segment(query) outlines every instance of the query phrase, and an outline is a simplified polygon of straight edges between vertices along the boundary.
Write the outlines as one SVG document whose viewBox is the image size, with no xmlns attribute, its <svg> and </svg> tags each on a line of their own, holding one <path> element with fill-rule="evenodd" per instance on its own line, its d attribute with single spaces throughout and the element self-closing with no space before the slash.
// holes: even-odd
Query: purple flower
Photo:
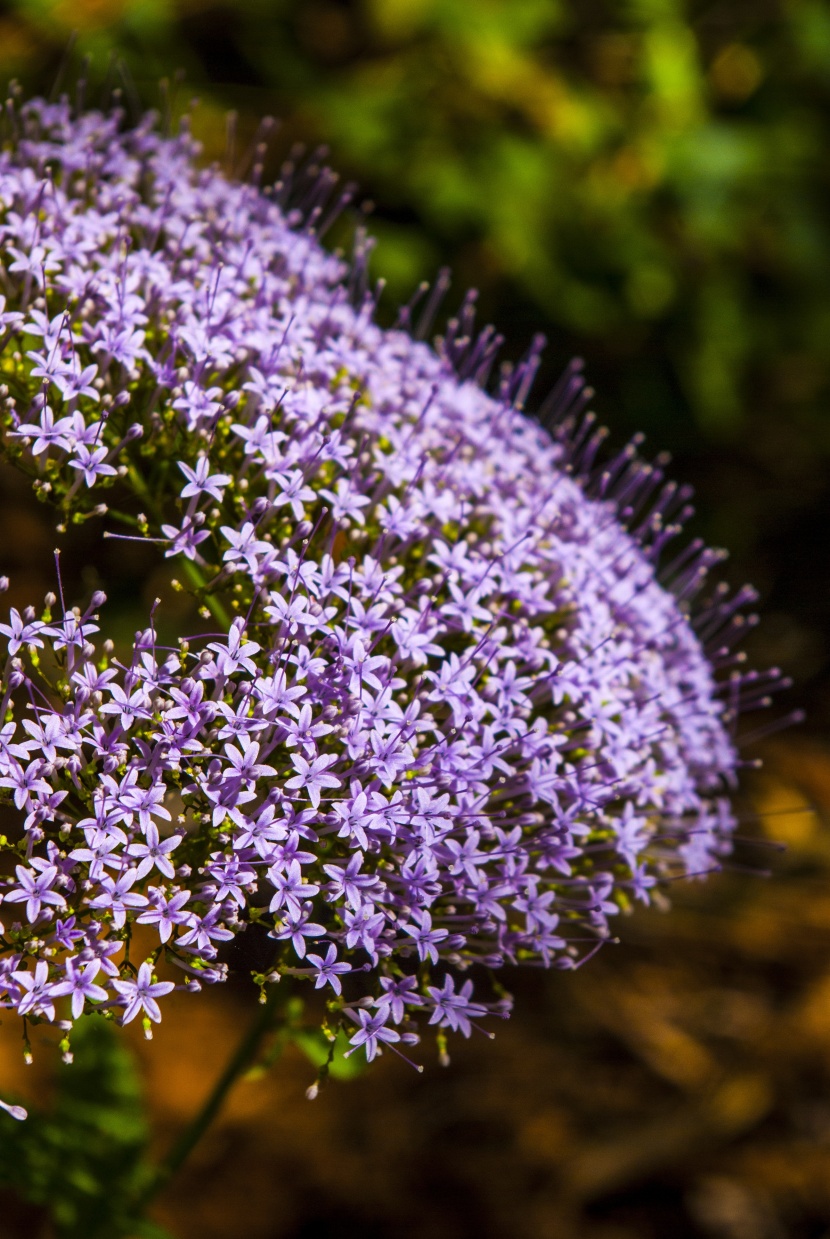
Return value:
<svg viewBox="0 0 830 1239">
<path fill-rule="evenodd" d="M 349 1040 L 353 1050 L 347 1051 L 347 1055 L 353 1053 L 355 1048 L 363 1047 L 368 1061 L 372 1061 L 376 1056 L 382 1053 L 381 1043 L 389 1044 L 400 1041 L 401 1037 L 397 1030 L 387 1027 L 385 1011 L 372 1016 L 367 1010 L 359 1009 L 355 1014 L 356 1020 L 360 1026 L 358 1030 Z"/>
<path fill-rule="evenodd" d="M 114 476 L 117 470 L 106 462 L 108 451 L 106 447 L 91 449 L 82 443 L 75 446 L 75 456 L 69 461 L 70 467 L 78 469 L 82 473 L 86 487 L 92 487 L 100 477 L 109 476 Z"/>
<path fill-rule="evenodd" d="M 424 1000 L 417 991 L 418 981 L 415 976 L 406 976 L 396 980 L 390 977 L 381 977 L 381 995 L 375 999 L 375 1005 L 380 1009 L 388 1008 L 395 1023 L 401 1023 L 406 1016 L 406 1006 L 423 1006 Z"/>
<path fill-rule="evenodd" d="M 111 700 L 100 708 L 101 714 L 119 714 L 121 727 L 126 730 L 130 728 L 135 718 L 148 717 L 146 690 L 142 686 L 129 695 L 117 684 L 111 684 L 107 686 Z"/>
<path fill-rule="evenodd" d="M 306 938 L 317 939 L 325 934 L 325 927 L 309 920 L 311 913 L 311 904 L 299 906 L 298 911 L 290 911 L 286 918 L 271 931 L 272 936 L 281 940 L 290 940 L 295 953 L 299 959 L 304 959 L 306 952 Z"/>
<path fill-rule="evenodd" d="M 54 1002 L 54 987 L 49 981 L 49 965 L 42 960 L 36 963 L 34 974 L 24 970 L 17 970 L 12 974 L 23 995 L 17 1004 L 17 1012 L 22 1015 L 40 1015 L 49 1020 L 55 1020 Z"/>
<path fill-rule="evenodd" d="M 297 860 L 291 860 L 286 870 L 277 865 L 273 866 L 268 872 L 268 877 L 276 892 L 269 906 L 271 912 L 286 908 L 291 917 L 300 917 L 302 912 L 302 901 L 310 898 L 319 893 L 319 887 L 308 883 L 303 876 L 301 866 Z"/>
<path fill-rule="evenodd" d="M 217 502 L 221 502 L 225 487 L 231 482 L 231 476 L 219 473 L 211 474 L 209 461 L 206 456 L 200 454 L 193 469 L 183 462 L 178 462 L 178 467 L 188 480 L 188 484 L 181 490 L 181 497 L 185 498 L 206 495 Z"/>
<path fill-rule="evenodd" d="M 287 780 L 285 786 L 292 789 L 303 789 L 307 794 L 314 808 L 319 808 L 322 791 L 338 787 L 341 781 L 338 777 L 326 772 L 330 766 L 337 761 L 337 756 L 331 754 L 314 758 L 310 761 L 301 755 L 291 753 L 290 761 L 297 772 L 291 779 Z"/>
<path fill-rule="evenodd" d="M 156 925 L 161 942 L 165 943 L 169 940 L 174 927 L 180 924 L 189 924 L 191 914 L 185 910 L 191 895 L 189 890 L 179 891 L 166 900 L 158 888 L 151 888 L 153 901 L 149 909 L 140 913 L 137 919 L 138 923 Z"/>
<path fill-rule="evenodd" d="M 210 957 L 215 953 L 213 941 L 231 941 L 235 935 L 221 924 L 222 916 L 222 904 L 216 904 L 202 917 L 192 916 L 188 928 L 185 933 L 179 936 L 175 942 L 178 947 L 187 947 L 205 954 Z"/>
<path fill-rule="evenodd" d="M 466 980 L 457 994 L 454 979 L 448 973 L 441 988 L 432 986 L 427 987 L 427 993 L 432 1002 L 433 1008 L 429 1022 L 461 1032 L 465 1036 L 469 1037 L 471 1032 L 471 1021 L 486 1015 L 487 1009 L 484 1005 L 471 1001 L 473 985 L 471 980 Z"/>
<path fill-rule="evenodd" d="M 118 930 L 125 924 L 128 912 L 147 906 L 147 897 L 131 890 L 138 876 L 136 869 L 129 869 L 114 879 L 104 874 L 98 881 L 102 893 L 89 900 L 89 908 L 101 913 L 107 913 L 111 916 L 113 927 Z"/>
<path fill-rule="evenodd" d="M 442 942 L 448 938 L 449 934 L 447 930 L 442 928 L 433 928 L 431 914 L 427 911 L 413 914 L 417 919 L 417 923 L 402 925 L 403 932 L 412 937 L 417 947 L 419 959 L 423 961 L 429 959 L 434 963 L 438 963 L 438 948 Z"/>
<path fill-rule="evenodd" d="M 66 902 L 63 896 L 52 888 L 58 877 L 58 870 L 56 866 L 47 864 L 44 860 L 36 857 L 32 859 L 32 870 L 21 866 L 16 866 L 16 873 L 19 886 L 5 893 L 4 898 L 6 902 L 26 902 L 26 919 L 33 924 L 39 919 L 43 905 L 58 907 L 64 907 Z"/>
<path fill-rule="evenodd" d="M 77 1019 L 81 1016 L 86 1000 L 105 1002 L 109 996 L 107 990 L 93 982 L 101 967 L 100 961 L 96 960 L 82 967 L 77 960 L 70 957 L 66 962 L 66 980 L 53 985 L 51 991 L 52 998 L 71 994 L 72 998 L 71 1006 L 73 1019 Z"/>
<path fill-rule="evenodd" d="M 160 1023 L 161 1013 L 156 1000 L 176 988 L 172 982 L 152 982 L 152 966 L 146 962 L 140 966 L 136 980 L 117 980 L 112 983 L 113 987 L 122 997 L 125 1007 L 122 1017 L 122 1024 L 128 1024 L 143 1011 L 150 1020 Z"/>
<path fill-rule="evenodd" d="M 316 492 L 304 483 L 303 472 L 299 470 L 293 470 L 287 475 L 275 473 L 272 480 L 276 482 L 279 492 L 273 501 L 274 507 L 279 508 L 284 505 L 288 505 L 295 520 L 302 520 L 305 514 L 304 503 L 316 501 L 317 496 Z"/>
<path fill-rule="evenodd" d="M 179 554 L 184 554 L 186 558 L 192 561 L 198 558 L 198 546 L 210 536 L 210 531 L 199 528 L 199 514 L 195 518 L 186 514 L 181 528 L 167 524 L 161 524 L 161 532 L 170 543 L 169 547 L 165 552 L 165 557 L 173 557 Z"/>
<path fill-rule="evenodd" d="M 30 448 L 32 455 L 36 457 L 47 451 L 54 445 L 66 449 L 69 445 L 67 432 L 71 426 L 71 419 L 64 417 L 55 421 L 53 411 L 49 405 L 43 405 L 36 428 L 28 423 L 20 430 L 9 432 L 16 437 L 21 437 L 24 441 L 35 439 Z"/>
<path fill-rule="evenodd" d="M 15 607 L 10 609 L 10 624 L 0 624 L 0 633 L 9 638 L 8 651 L 9 655 L 15 655 L 24 644 L 33 645 L 43 649 L 43 641 L 37 634 L 42 626 L 31 622 L 24 622 Z"/>
<path fill-rule="evenodd" d="M 166 793 L 165 785 L 155 785 L 149 788 L 142 787 L 133 782 L 121 784 L 119 797 L 120 804 L 136 815 L 141 829 L 145 834 L 154 824 L 151 818 L 160 817 L 169 821 L 171 817 L 170 812 L 161 803 Z"/>
<path fill-rule="evenodd" d="M 136 879 L 139 880 L 151 873 L 154 867 L 164 876 L 171 879 L 175 877 L 175 870 L 168 856 L 181 842 L 180 837 L 175 835 L 162 841 L 157 827 L 150 821 L 144 830 L 144 840 L 131 843 L 126 850 L 126 854 L 139 862 L 136 869 Z M 169 818 L 170 814 L 164 814 Z"/>
<path fill-rule="evenodd" d="M 338 962 L 336 946 L 332 943 L 328 948 L 325 959 L 318 955 L 310 953 L 306 957 L 309 963 L 313 965 L 315 972 L 315 988 L 320 989 L 326 984 L 330 984 L 337 996 L 342 993 L 342 984 L 339 977 L 352 971 L 352 966 L 345 962 Z"/>
<path fill-rule="evenodd" d="M 250 783 L 267 776 L 276 774 L 276 770 L 272 767 L 258 761 L 261 745 L 244 734 L 239 737 L 239 747 L 232 744 L 225 744 L 224 751 L 229 763 L 228 777 L 234 781 Z"/>
</svg>

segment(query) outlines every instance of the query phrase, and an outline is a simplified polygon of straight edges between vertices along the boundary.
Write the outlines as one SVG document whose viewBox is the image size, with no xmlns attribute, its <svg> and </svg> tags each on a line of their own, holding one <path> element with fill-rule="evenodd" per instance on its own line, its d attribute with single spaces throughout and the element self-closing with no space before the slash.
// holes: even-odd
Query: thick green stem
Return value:
<svg viewBox="0 0 830 1239">
<path fill-rule="evenodd" d="M 270 986 L 265 1003 L 260 1006 L 255 1019 L 243 1037 L 201 1109 L 181 1134 L 167 1156 L 157 1168 L 137 1199 L 133 1212 L 133 1220 L 141 1218 L 152 1201 L 174 1177 L 211 1124 L 236 1080 L 251 1066 L 263 1037 L 273 1028 L 275 1013 L 284 995 L 280 993 L 280 987 L 275 984 Z"/>
</svg>

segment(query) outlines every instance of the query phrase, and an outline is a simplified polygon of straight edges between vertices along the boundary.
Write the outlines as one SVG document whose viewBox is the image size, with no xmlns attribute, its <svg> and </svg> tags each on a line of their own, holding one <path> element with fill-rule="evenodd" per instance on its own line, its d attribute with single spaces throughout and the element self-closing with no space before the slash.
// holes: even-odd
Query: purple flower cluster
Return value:
<svg viewBox="0 0 830 1239">
<path fill-rule="evenodd" d="M 693 628 L 688 609 L 717 555 L 694 544 L 657 572 L 687 498 L 629 448 L 599 472 L 589 466 L 600 439 L 578 414 L 585 394 L 573 368 L 553 396 L 561 431 L 553 434 L 520 412 L 538 358 L 534 351 L 489 394 L 482 385 L 492 358 L 492 336 L 471 337 L 467 310 L 434 349 L 401 329 L 379 328 L 359 271 L 323 249 L 307 220 L 282 197 L 198 168 L 189 136 L 161 137 L 150 121 L 124 131 L 118 118 L 35 102 L 8 117 L 15 138 L 0 155 L 0 322 L 4 448 L 69 520 L 104 513 L 113 494 L 136 528 L 181 568 L 219 630 L 162 647 L 152 615 L 129 653 L 97 641 L 101 594 L 84 610 L 55 605 L 9 614 L 0 737 L 0 789 L 20 815 L 2 888 L 0 1006 L 65 1027 L 89 1010 L 155 1022 L 176 974 L 189 989 L 224 978 L 223 946 L 255 922 L 270 938 L 274 959 L 259 983 L 306 976 L 329 997 L 328 1025 L 373 1058 L 382 1047 L 416 1043 L 423 1022 L 467 1034 L 476 1019 L 509 1011 L 509 1000 L 486 972 L 514 962 L 574 967 L 610 937 L 609 919 L 665 877 L 715 869 L 734 825 L 725 793 L 739 764 L 729 727 L 739 693 L 755 691 L 761 677 L 727 677 L 727 702 L 702 639 L 725 667 L 747 595 L 716 594 Z"/>
</svg>

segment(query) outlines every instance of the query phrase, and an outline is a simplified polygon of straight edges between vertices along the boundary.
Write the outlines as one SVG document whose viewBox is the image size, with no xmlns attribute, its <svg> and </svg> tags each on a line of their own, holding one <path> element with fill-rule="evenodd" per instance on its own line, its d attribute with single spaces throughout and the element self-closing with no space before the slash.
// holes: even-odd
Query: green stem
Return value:
<svg viewBox="0 0 830 1239">
<path fill-rule="evenodd" d="M 184 570 L 192 585 L 202 592 L 204 602 L 215 619 L 226 629 L 230 629 L 232 618 L 220 600 L 212 596 L 206 589 L 206 581 L 198 566 L 192 561 L 185 558 L 183 562 Z M 163 517 L 144 479 L 135 464 L 131 463 L 128 467 L 128 476 L 133 489 L 152 514 L 157 525 L 161 524 Z"/>
<path fill-rule="evenodd" d="M 220 600 L 206 590 L 206 582 L 198 566 L 192 561 L 185 558 L 183 562 L 184 570 L 193 585 L 200 591 L 204 591 L 203 596 L 204 603 L 214 617 L 225 629 L 230 630 L 232 619 Z"/>
<path fill-rule="evenodd" d="M 234 1083 L 251 1065 L 262 1039 L 273 1028 L 275 1012 L 284 996 L 277 984 L 269 986 L 266 1002 L 260 1006 L 256 1017 L 238 1045 L 201 1109 L 181 1134 L 164 1161 L 156 1168 L 150 1180 L 144 1187 L 135 1203 L 132 1220 L 140 1219 L 152 1201 L 175 1176 L 214 1119 Z"/>
</svg>

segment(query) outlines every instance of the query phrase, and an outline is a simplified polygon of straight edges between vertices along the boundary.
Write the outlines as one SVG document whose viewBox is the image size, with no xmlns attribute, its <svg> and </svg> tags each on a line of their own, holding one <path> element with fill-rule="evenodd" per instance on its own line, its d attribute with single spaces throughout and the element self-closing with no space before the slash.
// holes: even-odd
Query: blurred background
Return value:
<svg viewBox="0 0 830 1239">
<path fill-rule="evenodd" d="M 621 927 L 622 942 L 577 975 L 511 977 L 518 1011 L 494 1042 L 455 1045 L 452 1067 L 415 1077 L 397 1059 L 304 1101 L 314 1070 L 295 1046 L 256 1084 L 244 1083 L 176 1189 L 158 1206 L 158 1220 L 183 1239 L 433 1236 L 449 1239 L 828 1239 L 830 1231 L 830 358 L 830 3 L 820 0 L 367 0 L 4 0 L 0 5 L 0 83 L 16 78 L 28 93 L 75 90 L 82 75 L 92 104 L 120 89 L 128 108 L 182 111 L 198 96 L 191 120 L 207 159 L 238 167 L 263 115 L 281 119 L 270 158 L 273 177 L 294 143 L 328 147 L 328 162 L 360 191 L 330 240 L 341 244 L 371 204 L 374 276 L 386 278 L 382 320 L 446 263 L 454 273 L 445 313 L 476 286 L 482 322 L 494 321 L 515 359 L 539 330 L 550 340 L 536 390 L 537 404 L 570 356 L 582 355 L 613 445 L 642 429 L 652 452 L 671 450 L 677 479 L 695 484 L 698 508 L 692 531 L 730 549 L 729 580 L 759 586 L 763 619 L 749 647 L 757 664 L 778 664 L 797 681 L 791 699 L 808 710 L 807 725 L 758 747 L 766 768 L 747 782 L 742 808 L 747 836 L 737 866 L 772 869 L 769 880 L 736 870 L 706 885 L 677 887 L 672 914 L 640 913 Z M 77 1053 L 77 1072 L 51 1072 L 48 1052 L 24 1076 L 13 1034 L 0 1041 L 4 1072 L 22 1090 L 51 1096 L 52 1117 L 0 1137 L 0 1236 L 85 1236 L 106 1205 L 107 1187 L 129 1173 L 149 1138 L 160 1149 L 199 1102 L 242 1023 L 251 997 L 241 982 L 198 1000 L 183 998 L 150 1045 L 134 1044 L 135 1061 L 97 1032 Z M 19 603 L 37 599 L 51 586 L 52 524 L 16 479 L 3 473 L 0 530 Z M 101 558 L 79 542 L 75 574 L 114 581 L 114 606 L 132 629 L 131 604 L 159 593 L 151 559 Z"/>
</svg>

